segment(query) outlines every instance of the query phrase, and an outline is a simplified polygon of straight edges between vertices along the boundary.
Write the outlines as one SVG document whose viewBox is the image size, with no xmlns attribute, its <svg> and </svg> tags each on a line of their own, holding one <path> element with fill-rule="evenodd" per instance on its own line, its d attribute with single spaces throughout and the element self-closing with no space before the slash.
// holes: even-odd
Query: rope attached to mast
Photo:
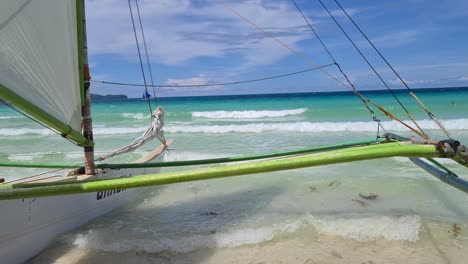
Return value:
<svg viewBox="0 0 468 264">
<path fill-rule="evenodd" d="M 337 67 L 340 72 L 346 80 L 349 85 L 354 89 L 352 90 L 357 90 L 354 85 L 350 80 L 347 75 L 343 70 L 329 50 L 309 21 L 303 13 L 299 6 L 297 4 L 295 0 L 291 0 L 302 17 L 308 25 L 311 30 L 319 41 L 326 52 L 330 58 Z M 373 120 L 374 121 L 378 123 L 377 128 L 377 138 L 379 134 L 379 128 L 381 127 L 384 132 L 385 130 L 380 121 L 376 116 L 375 113 L 370 107 L 364 99 L 360 98 L 364 105 L 371 115 Z"/>
<path fill-rule="evenodd" d="M 144 83 L 145 88 L 145 92 L 148 93 L 147 83 L 146 80 L 144 68 L 143 63 L 141 56 L 140 48 L 137 34 L 134 20 L 133 13 L 131 5 L 130 0 L 128 0 L 128 5 L 132 23 L 134 34 L 134 36 L 137 48 L 140 65 L 142 75 Z M 148 100 L 148 105 L 150 113 L 153 112 L 152 109 L 150 100 Z"/>
<path fill-rule="evenodd" d="M 221 86 L 234 85 L 239 84 L 256 82 L 285 77 L 304 73 L 317 70 L 321 68 L 329 67 L 334 65 L 334 62 L 329 64 L 323 65 L 308 69 L 284 74 L 254 79 L 238 81 L 221 83 L 199 84 L 177 85 L 152 85 L 155 87 L 165 88 L 186 87 L 200 87 Z M 140 87 L 145 85 L 144 84 L 128 83 L 116 82 L 97 80 L 90 80 L 93 82 L 105 84 Z"/>
<path fill-rule="evenodd" d="M 408 117 L 420 131 L 424 138 L 429 138 L 409 112 L 396 95 L 389 87 L 377 71 L 358 47 L 346 32 L 344 29 L 329 10 L 322 1 L 323 0 L 318 0 L 330 17 L 340 29 L 360 55 L 386 88 L 391 94 L 406 113 Z"/>
<path fill-rule="evenodd" d="M 346 11 L 338 1 L 339 0 L 334 0 L 335 2 L 352 23 L 358 30 L 373 48 L 382 59 L 393 72 L 402 83 L 408 90 L 410 94 L 428 115 L 441 129 L 449 138 L 452 138 L 447 130 L 442 124 L 427 108 L 408 85 L 404 80 L 392 66 L 388 61 L 377 48 L 373 43 L 361 29 L 352 18 Z"/>
<path fill-rule="evenodd" d="M 425 134 L 405 123 L 399 119 L 379 105 L 375 103 L 368 98 L 364 96 L 355 89 L 354 89 L 347 84 L 340 80 L 335 76 L 325 70 L 321 68 L 319 70 L 326 75 L 331 78 L 344 87 L 348 88 L 354 93 L 362 100 L 373 105 L 381 111 L 387 116 L 392 119 L 400 123 L 415 133 L 424 138 L 426 137 Z M 309 58 L 297 51 L 290 47 L 270 33 L 261 28 L 253 22 L 248 19 L 240 14 L 228 5 L 225 0 L 220 1 L 224 7 L 249 24 L 255 29 L 262 32 L 267 36 L 271 38 L 275 41 L 282 46 L 286 48 L 301 58 L 307 63 L 315 67 L 318 65 Z"/>
<path fill-rule="evenodd" d="M 153 91 L 153 96 L 156 107 L 157 106 L 157 102 L 155 89 L 153 76 L 152 73 L 151 66 L 148 53 L 145 36 L 142 22 L 139 8 L 138 1 L 139 0 L 135 0 L 137 11 L 138 18 L 140 26 L 145 53 L 146 60 L 149 73 L 151 82 L 151 86 Z"/>
</svg>

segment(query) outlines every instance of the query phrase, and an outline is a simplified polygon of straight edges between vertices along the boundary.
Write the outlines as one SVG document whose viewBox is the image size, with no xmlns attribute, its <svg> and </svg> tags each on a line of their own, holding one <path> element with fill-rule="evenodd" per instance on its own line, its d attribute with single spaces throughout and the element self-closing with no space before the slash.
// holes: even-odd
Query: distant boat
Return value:
<svg viewBox="0 0 468 264">
<path fill-rule="evenodd" d="M 151 94 L 148 93 L 148 91 L 145 91 L 142 96 L 142 99 L 147 100 L 149 100 L 151 98 Z"/>
</svg>

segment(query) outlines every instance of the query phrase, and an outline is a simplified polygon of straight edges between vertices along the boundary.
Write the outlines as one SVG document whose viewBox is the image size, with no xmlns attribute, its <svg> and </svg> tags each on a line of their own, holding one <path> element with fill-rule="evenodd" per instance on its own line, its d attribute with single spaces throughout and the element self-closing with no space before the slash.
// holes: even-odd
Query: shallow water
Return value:
<svg viewBox="0 0 468 264">
<path fill-rule="evenodd" d="M 213 180 L 154 187 L 153 192 L 139 203 L 116 210 L 58 238 L 56 242 L 29 262 L 36 263 L 138 262 L 145 263 L 384 263 L 465 263 L 467 245 L 468 195 L 440 182 L 411 163 L 407 158 L 393 158 Z M 377 125 L 353 96 L 301 96 L 266 97 L 250 96 L 236 97 L 159 99 L 166 112 L 166 137 L 175 140 L 167 157 L 167 161 L 211 158 L 294 149 L 366 139 L 375 137 Z M 4 107 L 0 107 L 0 157 L 2 161 L 66 163 L 81 163 L 81 151 L 44 128 Z M 144 131 L 149 121 L 148 105 L 140 100 L 96 102 L 93 106 L 96 148 L 98 154 L 106 153 L 130 142 Z M 468 91 L 419 94 L 427 106 L 439 116 L 455 138 L 468 144 Z M 407 98 L 402 98 L 426 132 L 435 138 L 444 138 L 433 122 Z M 39 170 L 6 168 L 1 171 L 8 179 L 35 174 Z M 386 95 L 376 94 L 374 99 L 403 116 L 397 105 Z M 380 116 L 387 130 L 410 136 L 405 128 Z M 115 162 L 132 160 L 155 146 L 155 142 L 134 153 L 115 158 Z M 453 162 L 440 160 L 464 178 L 468 177 L 466 170 Z M 450 107 L 451 98 L 457 98 L 456 106 Z M 363 198 L 373 194 L 377 195 L 375 199 Z"/>
</svg>

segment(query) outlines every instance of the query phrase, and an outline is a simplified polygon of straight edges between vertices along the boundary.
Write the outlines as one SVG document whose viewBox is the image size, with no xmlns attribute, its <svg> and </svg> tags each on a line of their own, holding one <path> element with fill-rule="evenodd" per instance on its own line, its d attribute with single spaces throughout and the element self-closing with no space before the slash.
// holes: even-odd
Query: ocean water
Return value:
<svg viewBox="0 0 468 264">
<path fill-rule="evenodd" d="M 54 244 L 29 262 L 37 263 L 254 263 L 465 263 L 468 255 L 468 195 L 437 180 L 414 165 L 406 158 L 392 158 L 237 177 L 154 187 L 150 195 L 134 204 L 118 209 L 58 238 Z M 325 94 L 254 95 L 236 96 L 159 98 L 157 103 L 165 108 L 166 138 L 175 140 L 164 160 L 168 161 L 213 158 L 280 151 L 373 138 L 377 135 L 377 126 L 359 99 L 348 93 Z M 81 163 L 82 152 L 48 130 L 4 106 L 0 106 L 0 161 Z M 148 105 L 145 101 L 133 99 L 121 101 L 97 101 L 92 104 L 93 120 L 97 155 L 103 154 L 127 144 L 143 133 L 150 121 Z M 468 89 L 436 90 L 417 93 L 423 102 L 442 121 L 453 137 L 468 145 Z M 397 93 L 398 97 L 431 137 L 445 140 L 444 135 L 407 93 Z M 365 94 L 370 98 L 402 119 L 408 119 L 395 100 L 385 92 Z M 412 135 L 407 129 L 375 110 L 385 129 L 406 136 Z M 2 174 L 9 180 L 38 173 L 36 169 L 1 168 Z M 157 145 L 154 141 L 135 152 L 114 158 L 114 162 L 131 161 Z M 468 180 L 468 170 L 451 161 L 440 161 Z M 377 194 L 376 200 L 365 200 L 360 195 Z M 165 169 L 166 171 L 195 168 L 195 167 Z"/>
</svg>

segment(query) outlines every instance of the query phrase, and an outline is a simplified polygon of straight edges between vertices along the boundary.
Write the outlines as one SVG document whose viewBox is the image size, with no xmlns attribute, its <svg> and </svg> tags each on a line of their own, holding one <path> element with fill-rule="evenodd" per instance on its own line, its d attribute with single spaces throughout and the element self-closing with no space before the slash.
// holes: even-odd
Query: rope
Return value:
<svg viewBox="0 0 468 264">
<path fill-rule="evenodd" d="M 196 160 L 178 161 L 155 162 L 149 163 L 125 163 L 105 164 L 105 163 L 97 165 L 98 168 L 109 168 L 113 169 L 118 168 L 137 168 L 160 167 L 173 167 L 180 166 L 201 165 L 223 163 L 236 162 L 272 158 L 276 158 L 288 156 L 292 156 L 312 153 L 340 149 L 345 149 L 358 146 L 374 145 L 380 143 L 386 143 L 382 140 L 377 140 L 373 138 L 370 139 L 345 143 L 321 146 L 303 149 L 285 151 L 272 153 L 237 156 L 221 158 L 205 159 Z"/>
<path fill-rule="evenodd" d="M 146 93 L 148 92 L 146 80 L 143 63 L 142 61 L 141 54 L 140 50 L 139 43 L 135 26 L 135 24 L 132 9 L 131 5 L 130 0 L 128 0 L 128 4 L 133 28 L 135 41 L 136 43 L 138 54 L 140 65 L 141 70 L 144 83 L 144 85 Z M 149 99 L 148 101 L 147 99 L 150 112 L 151 113 L 152 113 L 152 109 L 151 104 Z"/>
<path fill-rule="evenodd" d="M 349 85 L 355 90 L 356 90 L 355 86 L 353 84 L 337 62 L 336 60 L 317 33 L 298 5 L 297 4 L 295 0 L 291 0 L 300 14 L 321 44 L 324 49 L 334 63 L 337 67 L 340 72 L 344 77 Z M 380 125 L 381 126 L 382 126 L 379 119 L 378 120 L 374 112 L 369 106 L 366 101 L 361 99 L 361 100 L 370 113 L 372 117 L 373 121 L 378 122 L 378 129 Z M 378 135 L 378 130 L 377 132 L 377 137 Z"/>
<path fill-rule="evenodd" d="M 422 137 L 426 138 L 430 138 L 427 135 L 418 124 L 406 108 L 398 98 L 395 93 L 391 90 L 387 84 L 373 66 L 359 48 L 350 37 L 336 19 L 322 1 L 323 0 L 318 0 L 323 7 L 335 23 L 340 29 L 350 42 L 364 60 L 367 64 L 372 70 L 382 83 L 387 89 L 407 114 L 408 117 L 415 125 L 424 136 Z"/>
<path fill-rule="evenodd" d="M 417 130 L 408 125 L 380 106 L 364 96 L 355 89 L 346 84 L 330 73 L 325 70 L 321 68 L 319 70 L 326 75 L 331 78 L 344 87 L 351 90 L 358 96 L 363 100 L 371 104 L 377 108 L 390 118 L 400 123 L 415 133 L 424 138 L 426 136 Z M 226 4 L 225 0 L 220 0 L 224 7 L 232 12 L 247 23 L 251 25 L 256 30 L 260 31 L 271 38 L 275 41 L 282 46 L 286 48 L 301 58 L 307 63 L 311 65 L 316 67 L 318 65 L 307 57 L 291 48 L 287 45 L 278 39 L 270 33 L 261 28 L 251 21 L 241 15 L 228 5 Z"/>
<path fill-rule="evenodd" d="M 45 172 L 32 175 L 18 179 L 13 180 L 2 183 L 4 184 L 9 184 L 15 182 L 22 181 L 24 180 L 33 178 L 47 174 L 64 170 L 70 168 L 70 166 L 65 168 L 60 168 L 53 170 L 47 171 Z M 73 167 L 83 166 L 86 163 L 78 163 L 80 164 L 73 165 Z M 34 181 L 40 180 L 42 179 L 46 179 L 52 177 L 56 177 L 54 176 L 49 176 L 45 178 L 35 179 Z"/>
<path fill-rule="evenodd" d="M 450 139 L 451 137 L 446 129 L 442 124 L 426 107 L 407 84 L 404 80 L 392 66 L 377 48 L 373 43 L 361 29 L 355 22 L 342 6 L 337 0 L 334 0 L 344 13 L 363 36 L 374 49 L 387 65 L 393 72 L 402 83 L 408 90 L 410 94 L 418 103 L 421 107 L 428 115 L 443 131 Z"/>
<path fill-rule="evenodd" d="M 255 79 L 240 81 L 231 82 L 223 83 L 201 84 L 185 85 L 152 85 L 155 87 L 167 88 L 182 87 L 200 87 L 219 86 L 223 86 L 254 82 L 268 80 L 272 79 L 285 77 L 293 75 L 299 74 L 316 70 L 334 65 L 335 64 L 328 64 L 300 71 L 285 74 L 266 77 Z M 143 84 L 137 84 L 127 83 L 115 82 L 96 80 L 90 80 L 93 82 L 97 82 L 97 83 L 117 85 L 126 86 L 131 86 L 140 87 L 145 85 Z"/>
<path fill-rule="evenodd" d="M 235 162 L 260 159 L 273 158 L 303 154 L 311 153 L 328 150 L 338 149 L 342 149 L 355 146 L 370 145 L 378 143 L 384 143 L 387 141 L 372 138 L 369 139 L 337 144 L 290 150 L 269 153 L 235 156 L 219 158 L 194 160 L 178 161 L 171 161 L 147 163 L 118 163 L 108 164 L 104 163 L 96 165 L 97 168 L 132 168 L 155 167 L 168 167 L 179 166 L 198 165 L 220 163 Z M 76 168 L 82 164 L 75 165 L 73 164 L 39 164 L 17 163 L 16 164 L 10 163 L 0 163 L 0 166 L 11 167 L 29 167 L 52 168 L 58 168 L 63 169 Z"/>
<path fill-rule="evenodd" d="M 153 92 L 153 96 L 155 104 L 157 107 L 157 102 L 155 89 L 153 76 L 152 74 L 151 65 L 149 59 L 147 48 L 144 31 L 140 13 L 139 9 L 138 0 L 135 0 L 137 11 L 140 27 L 141 32 L 142 34 L 142 38 L 144 46 L 146 59 L 149 72 L 150 76 L 151 84 Z"/>
</svg>

